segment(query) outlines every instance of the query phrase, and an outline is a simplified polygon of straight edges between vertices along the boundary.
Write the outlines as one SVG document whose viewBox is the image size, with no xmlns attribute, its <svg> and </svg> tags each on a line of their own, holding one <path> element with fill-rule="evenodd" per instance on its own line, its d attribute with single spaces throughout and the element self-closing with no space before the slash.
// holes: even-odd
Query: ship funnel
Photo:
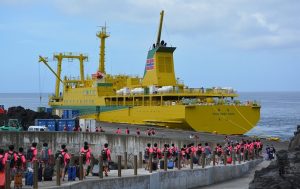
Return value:
<svg viewBox="0 0 300 189">
<path fill-rule="evenodd" d="M 175 86 L 176 84 L 175 73 L 174 69 L 173 52 L 174 52 L 176 48 L 174 47 L 167 47 L 167 42 L 166 44 L 164 40 L 160 41 L 161 37 L 162 25 L 164 13 L 164 11 L 163 11 L 159 14 L 161 15 L 160 20 L 157 39 L 156 44 L 153 44 L 153 48 L 150 50 L 148 52 L 142 85 L 146 87 L 147 86 L 153 85 L 158 86 Z"/>
</svg>

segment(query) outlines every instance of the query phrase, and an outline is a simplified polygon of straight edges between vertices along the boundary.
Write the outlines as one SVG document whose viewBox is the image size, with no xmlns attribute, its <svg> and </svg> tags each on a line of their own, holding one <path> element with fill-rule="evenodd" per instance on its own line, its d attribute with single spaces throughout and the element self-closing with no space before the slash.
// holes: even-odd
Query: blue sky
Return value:
<svg viewBox="0 0 300 189">
<path fill-rule="evenodd" d="M 232 87 L 239 91 L 300 91 L 300 81 L 299 77 L 300 67 L 300 0 L 294 0 L 171 0 L 116 0 L 112 1 L 96 0 L 75 0 L 69 1 L 51 0 L 0 0 L 0 63 L 2 80 L 0 86 L 0 93 L 13 92 L 54 92 L 55 78 L 45 66 L 38 63 L 38 55 L 48 56 L 50 61 L 54 52 L 81 52 L 89 55 L 89 60 L 86 64 L 86 73 L 90 74 L 95 72 L 98 66 L 99 52 L 99 41 L 95 35 L 101 25 L 107 24 L 111 37 L 107 39 L 106 58 L 106 71 L 113 74 L 128 74 L 142 76 L 144 68 L 147 51 L 156 39 L 159 17 L 159 12 L 164 8 L 165 14 L 162 37 L 167 43 L 177 47 L 175 54 L 175 70 L 177 75 L 188 87 L 210 87 L 215 86 Z M 79 76 L 79 65 L 77 61 L 71 62 L 66 61 L 63 65 L 63 75 Z M 56 63 L 51 60 L 50 65 L 56 69 Z"/>
</svg>

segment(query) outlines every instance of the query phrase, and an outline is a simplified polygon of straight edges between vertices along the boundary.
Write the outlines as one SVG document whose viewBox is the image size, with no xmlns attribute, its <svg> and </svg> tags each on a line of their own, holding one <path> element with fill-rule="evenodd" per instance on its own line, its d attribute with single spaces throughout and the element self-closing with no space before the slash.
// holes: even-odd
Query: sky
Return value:
<svg viewBox="0 0 300 189">
<path fill-rule="evenodd" d="M 62 52 L 86 53 L 89 57 L 89 61 L 85 63 L 85 74 L 95 73 L 98 67 L 99 55 L 99 40 L 95 35 L 100 26 L 106 25 L 110 35 L 106 42 L 106 72 L 113 74 L 126 74 L 143 76 L 147 52 L 156 39 L 159 20 L 159 14 L 161 10 L 165 10 L 162 38 L 170 45 L 177 47 L 174 56 L 176 76 L 180 78 L 187 86 L 196 88 L 205 87 L 232 87 L 238 91 L 246 92 L 253 91 L 300 91 L 300 0 L 294 0 L 150 0 L 27 0 L 0 0 L 0 71 L 2 78 L 0 85 L 0 93 L 20 92 L 24 93 L 37 92 L 54 92 L 55 78 L 45 65 L 38 63 L 38 55 L 49 57 L 49 65 L 56 70 L 56 63 L 53 59 L 53 53 Z M 62 75 L 71 76 L 79 76 L 79 62 L 63 61 Z"/>
</svg>

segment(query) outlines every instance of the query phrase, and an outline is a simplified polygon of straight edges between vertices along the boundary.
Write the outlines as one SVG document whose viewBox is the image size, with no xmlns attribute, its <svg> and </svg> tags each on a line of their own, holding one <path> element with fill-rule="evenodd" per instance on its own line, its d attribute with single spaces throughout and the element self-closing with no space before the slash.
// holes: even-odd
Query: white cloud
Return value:
<svg viewBox="0 0 300 189">
<path fill-rule="evenodd" d="M 281 48 L 288 46 L 299 47 L 298 35 L 300 31 L 299 11 L 300 5 L 300 1 L 290 0 L 224 0 L 126 0 L 84 0 L 86 1 L 78 0 L 67 1 L 55 0 L 44 2 L 51 5 L 65 15 L 80 18 L 97 20 L 101 25 L 104 21 L 116 23 L 131 24 L 144 27 L 150 24 L 157 25 L 160 10 L 165 9 L 165 25 L 171 35 L 180 35 L 190 39 L 197 37 L 210 37 L 216 39 L 221 43 L 244 48 Z M 1 0 L 0 4 L 17 4 L 18 0 Z M 23 4 L 32 4 L 37 2 L 37 0 L 22 0 Z"/>
</svg>

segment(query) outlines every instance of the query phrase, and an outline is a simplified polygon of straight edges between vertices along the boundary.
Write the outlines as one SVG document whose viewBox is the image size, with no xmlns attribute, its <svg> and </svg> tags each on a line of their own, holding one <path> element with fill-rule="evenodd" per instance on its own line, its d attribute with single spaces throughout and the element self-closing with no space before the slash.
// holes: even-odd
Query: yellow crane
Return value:
<svg viewBox="0 0 300 189">
<path fill-rule="evenodd" d="M 85 82 L 84 75 L 84 62 L 88 60 L 88 56 L 81 54 L 78 55 L 73 53 L 57 53 L 53 55 L 53 59 L 56 60 L 57 60 L 57 72 L 56 72 L 49 66 L 48 61 L 46 57 L 39 56 L 39 62 L 43 62 L 50 70 L 56 77 L 55 92 L 55 98 L 57 98 L 57 100 L 60 96 L 60 81 L 62 84 L 71 83 L 81 83 L 83 87 L 84 85 L 84 80 Z M 61 79 L 62 63 L 63 59 L 73 60 L 74 59 L 78 59 L 80 63 L 80 80 L 68 80 L 62 81 Z"/>
</svg>

